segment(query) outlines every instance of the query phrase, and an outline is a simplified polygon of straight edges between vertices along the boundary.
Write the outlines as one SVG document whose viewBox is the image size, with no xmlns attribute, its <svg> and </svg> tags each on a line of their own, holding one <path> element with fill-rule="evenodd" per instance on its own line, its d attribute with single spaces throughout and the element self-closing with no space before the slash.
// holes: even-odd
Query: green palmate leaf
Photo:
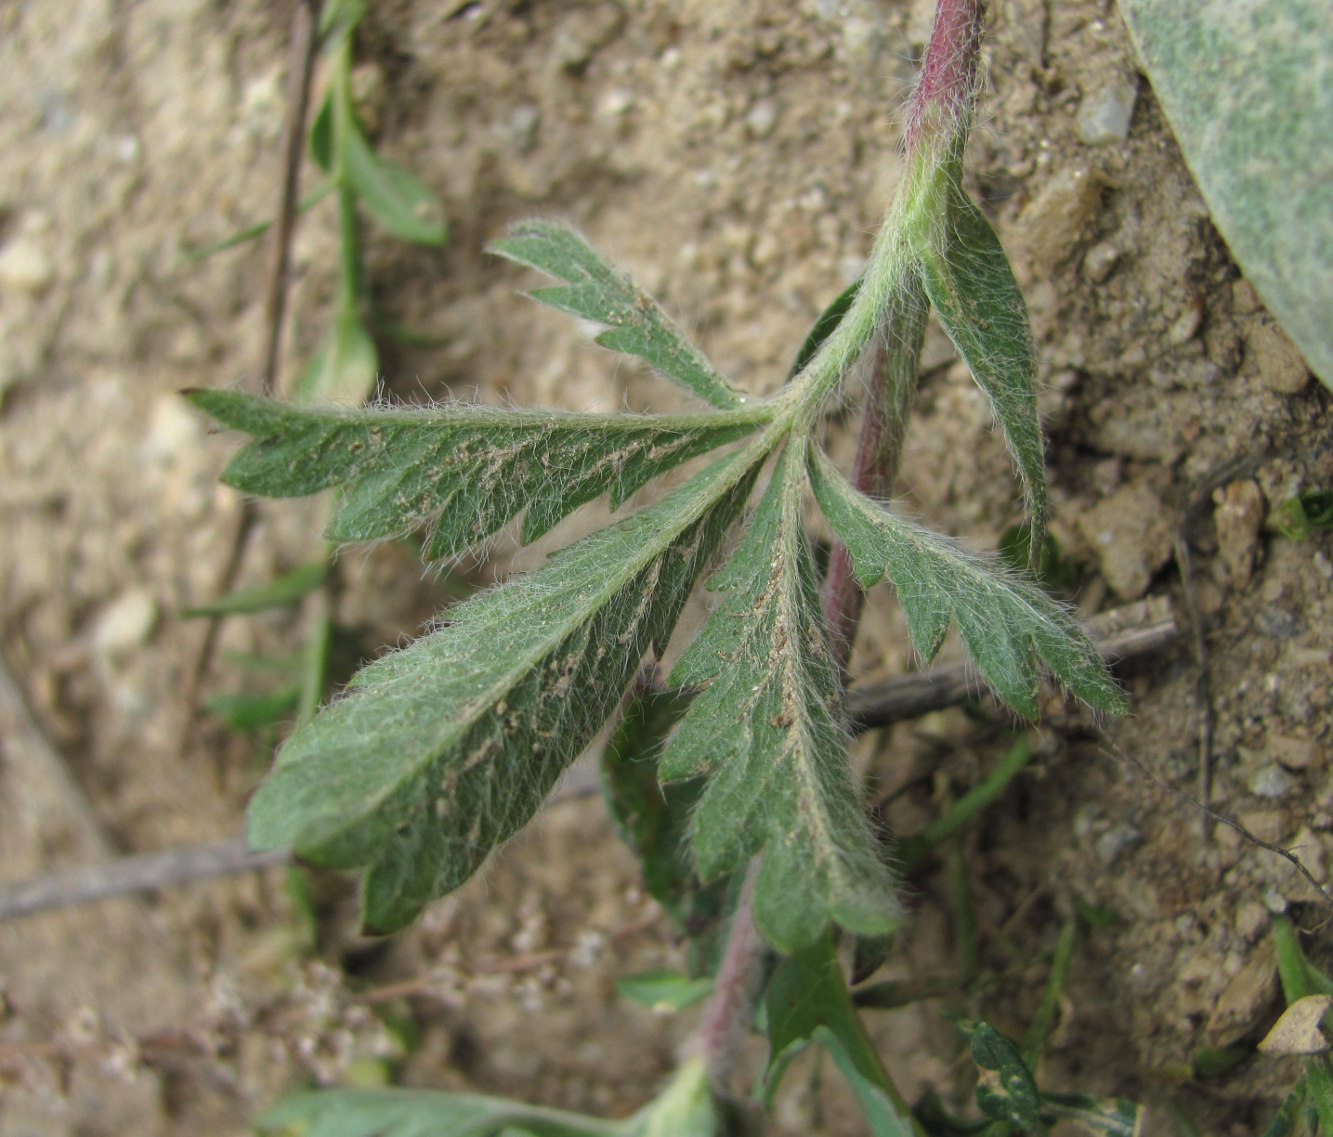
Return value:
<svg viewBox="0 0 1333 1137">
<path fill-rule="evenodd" d="M 747 397 L 722 378 L 697 348 L 679 331 L 657 304 L 624 275 L 601 258 L 578 233 L 563 224 L 533 219 L 510 227 L 507 237 L 491 246 L 492 252 L 566 282 L 567 286 L 538 289 L 531 294 L 537 301 L 609 327 L 595 341 L 607 348 L 639 356 L 667 378 L 685 387 L 713 406 L 724 409 L 740 407 Z"/>
<path fill-rule="evenodd" d="M 528 821 L 565 767 L 586 746 L 614 708 L 647 647 L 664 644 L 699 574 L 744 502 L 767 448 L 764 440 L 717 461 L 658 503 L 559 552 L 543 569 L 450 608 L 448 626 L 361 670 L 342 697 L 293 734 L 278 756 L 274 771 L 250 804 L 249 835 L 255 847 L 291 847 L 304 859 L 338 868 L 365 867 L 363 921 L 375 932 L 393 931 L 410 921 L 424 904 L 462 884 L 494 848 Z"/>
<path fill-rule="evenodd" d="M 889 1079 L 852 1002 L 830 938 L 825 937 L 785 958 L 771 977 L 765 993 L 770 1054 L 764 1080 L 766 1101 L 770 1102 L 791 1059 L 814 1040 L 824 1045 L 853 1089 L 875 1137 L 914 1137 L 911 1115 Z"/>
<path fill-rule="evenodd" d="M 378 354 L 372 338 L 354 311 L 349 310 L 336 314 L 328 339 L 318 350 L 297 381 L 296 398 L 303 403 L 327 402 L 356 405 L 373 394 L 378 377 Z"/>
<path fill-rule="evenodd" d="M 426 411 L 300 409 L 236 392 L 196 391 L 188 394 L 195 404 L 221 422 L 256 438 L 229 463 L 222 480 L 240 490 L 266 496 L 300 496 L 336 486 L 344 486 L 325 533 L 334 541 L 360 541 L 399 535 L 420 525 L 430 528 L 426 557 L 437 559 L 466 551 L 525 510 L 523 541 L 533 541 L 575 508 L 608 491 L 614 508 L 658 473 L 751 432 L 764 419 L 763 407 L 727 415 L 683 416 L 580 415 L 453 405 Z"/>
<path fill-rule="evenodd" d="M 236 590 L 203 605 L 183 610 L 182 615 L 186 617 L 216 616 L 250 614 L 294 604 L 322 585 L 328 574 L 329 565 L 326 559 L 307 563 L 263 586 Z"/>
<path fill-rule="evenodd" d="M 950 203 L 942 248 L 926 247 L 922 257 L 923 284 L 937 317 L 988 398 L 1023 482 L 1039 552 L 1046 524 L 1046 494 L 1042 436 L 1038 414 L 1031 343 L 1026 307 L 999 239 L 976 205 L 959 192 Z"/>
<path fill-rule="evenodd" d="M 952 618 L 980 673 L 1005 703 L 1030 719 L 1037 715 L 1038 658 L 1069 691 L 1095 708 L 1121 714 L 1125 700 L 1088 636 L 1055 601 L 1024 577 L 1008 572 L 995 562 L 963 551 L 940 536 L 896 517 L 855 490 L 821 453 L 810 463 L 814 494 L 823 512 L 849 550 L 858 578 L 866 588 L 888 575 L 898 593 L 916 650 L 928 661 L 939 651 Z"/>
<path fill-rule="evenodd" d="M 817 575 L 800 517 L 805 481 L 804 445 L 791 444 L 778 462 L 769 488 L 731 562 L 709 584 L 729 594 L 672 672 L 672 684 L 705 684 L 669 744 L 660 769 L 665 780 L 711 774 L 693 819 L 693 846 L 700 874 L 706 880 L 739 867 L 748 857 L 764 850 L 756 887 L 755 918 L 766 936 L 780 949 L 791 950 L 817 939 L 830 920 L 852 931 L 875 935 L 896 926 L 898 910 L 888 871 L 879 861 L 848 764 L 839 672 L 828 651 L 817 595 Z"/>
<path fill-rule="evenodd" d="M 1043 1115 L 1076 1120 L 1092 1132 L 1108 1134 L 1112 1137 L 1138 1137 L 1143 1126 L 1144 1110 L 1139 1104 L 1125 1098 L 1110 1098 L 1100 1099 L 1086 1095 L 1042 1093 L 1041 1106 Z"/>
<path fill-rule="evenodd" d="M 422 244 L 442 244 L 448 235 L 442 202 L 425 183 L 401 166 L 375 154 L 349 112 L 344 157 L 346 178 L 370 214 L 394 236 L 407 241 Z"/>
</svg>

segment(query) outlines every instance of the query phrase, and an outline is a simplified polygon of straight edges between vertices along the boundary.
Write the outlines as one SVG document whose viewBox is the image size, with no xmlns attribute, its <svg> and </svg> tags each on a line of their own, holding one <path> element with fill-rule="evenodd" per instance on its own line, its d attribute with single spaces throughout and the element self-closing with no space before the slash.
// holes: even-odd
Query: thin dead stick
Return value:
<svg viewBox="0 0 1333 1137">
<path fill-rule="evenodd" d="M 243 873 L 287 863 L 289 856 L 284 850 L 249 853 L 242 838 L 217 844 L 192 846 L 136 855 L 99 865 L 48 874 L 20 884 L 0 887 L 0 921 L 48 910 Z M 924 674 L 904 676 L 848 692 L 852 731 L 858 733 L 920 716 L 973 698 L 983 687 L 973 671 L 961 665 Z M 1150 601 L 1105 613 L 1091 621 L 1091 628 L 1103 653 L 1113 662 L 1148 655 L 1170 644 L 1177 635 L 1175 623 L 1162 604 Z M 597 791 L 596 777 L 567 776 L 553 796 L 552 802 L 586 797 Z"/>
<path fill-rule="evenodd" d="M 986 688 L 973 667 L 968 664 L 937 669 L 919 674 L 895 677 L 880 683 L 853 688 L 848 693 L 848 712 L 854 734 L 914 719 L 935 711 L 966 702 Z M 1159 606 L 1159 614 L 1145 623 L 1124 627 L 1125 614 L 1139 606 L 1104 613 L 1089 622 L 1089 628 L 1100 651 L 1111 663 L 1152 654 L 1171 644 L 1179 634 L 1174 617 Z"/>
<path fill-rule="evenodd" d="M 287 863 L 290 858 L 286 850 L 251 851 L 244 837 L 213 844 L 196 845 L 118 858 L 108 862 L 49 874 L 27 882 L 0 888 L 0 920 L 30 915 L 55 908 L 88 903 L 104 899 L 152 891 L 171 886 L 243 873 Z"/>
<path fill-rule="evenodd" d="M 1198 754 L 1198 797 L 1204 808 L 1200 818 L 1202 835 L 1206 840 L 1210 834 L 1210 817 L 1206 809 L 1211 797 L 1212 773 L 1212 741 L 1214 729 L 1214 718 L 1210 689 L 1210 664 L 1205 635 L 1193 585 L 1192 562 L 1186 535 L 1181 531 L 1177 535 L 1174 547 L 1174 555 L 1180 574 L 1197 670 L 1194 695 L 1198 720 L 1197 748 Z"/>
<path fill-rule="evenodd" d="M 1208 818 L 1231 829 L 1256 847 L 1276 854 L 1289 862 L 1318 894 L 1328 908 L 1333 912 L 1333 897 L 1313 876 L 1298 856 L 1290 850 L 1261 839 L 1239 822 L 1224 814 L 1218 812 L 1184 791 L 1178 789 L 1159 776 L 1140 759 L 1129 754 L 1105 734 L 1099 731 L 1098 740 L 1103 752 L 1133 767 L 1154 785 L 1206 814 Z"/>
<path fill-rule="evenodd" d="M 0 708 L 12 723 L 15 734 L 42 768 L 43 775 L 53 788 L 70 820 L 88 847 L 83 851 L 110 858 L 115 851 L 89 800 L 73 777 L 63 756 L 47 737 L 23 687 L 15 680 L 4 657 L 0 654 Z"/>
<path fill-rule="evenodd" d="M 282 134 L 282 174 L 275 221 L 269 233 L 264 304 L 266 333 L 260 356 L 258 390 L 265 397 L 275 391 L 288 288 L 291 240 L 296 213 L 300 169 L 314 63 L 318 42 L 315 32 L 322 0 L 296 0 L 292 19 L 287 94 L 288 107 Z M 222 616 L 209 616 L 191 667 L 184 702 L 188 715 L 181 747 L 184 751 L 194 722 L 199 693 L 216 651 Z M 260 514 L 254 501 L 243 500 L 227 556 L 213 593 L 217 596 L 233 590 Z"/>
</svg>

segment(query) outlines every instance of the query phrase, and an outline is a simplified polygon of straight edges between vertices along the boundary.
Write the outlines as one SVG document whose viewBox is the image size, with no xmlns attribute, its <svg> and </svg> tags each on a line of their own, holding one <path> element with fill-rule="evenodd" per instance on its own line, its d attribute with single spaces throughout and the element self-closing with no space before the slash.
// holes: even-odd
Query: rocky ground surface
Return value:
<svg viewBox="0 0 1333 1137">
<path fill-rule="evenodd" d="M 1296 1072 L 1290 1060 L 1255 1057 L 1218 1079 L 1190 1076 L 1197 1051 L 1263 1035 L 1279 1007 L 1268 929 L 1276 912 L 1314 929 L 1327 918 L 1290 865 L 1202 817 L 1167 788 L 1198 792 L 1202 706 L 1211 707 L 1211 802 L 1265 840 L 1290 847 L 1324 880 L 1333 821 L 1329 775 L 1333 578 L 1330 534 L 1299 542 L 1264 528 L 1269 511 L 1297 491 L 1333 485 L 1330 399 L 1242 278 L 1212 226 L 1109 1 L 1005 0 L 994 5 L 982 112 L 968 156 L 969 181 L 998 226 L 1032 310 L 1047 426 L 1055 535 L 1080 568 L 1073 598 L 1085 615 L 1148 596 L 1167 599 L 1186 634 L 1126 676 L 1134 713 L 1107 729 L 1122 757 L 1059 705 L 1035 738 L 1040 756 L 961 845 L 990 983 L 874 1017 L 871 1028 L 909 1098 L 930 1085 L 955 1106 L 969 1100 L 969 1065 L 941 1004 L 1020 1035 L 1033 1012 L 1059 925 L 1076 910 L 1105 916 L 1083 931 L 1043 1079 L 1051 1089 L 1130 1095 L 1150 1103 L 1156 1133 L 1176 1107 L 1208 1133 L 1260 1133 Z M 99 858 L 233 836 L 271 750 L 187 704 L 204 628 L 179 613 L 215 594 L 242 505 L 216 478 L 236 439 L 213 435 L 176 392 L 252 380 L 264 326 L 261 243 L 195 261 L 186 254 L 272 212 L 287 63 L 287 7 L 254 0 L 62 0 L 0 8 L 0 631 L 6 665 L 37 729 L 6 699 L 0 787 L 0 877 L 14 880 Z M 625 0 L 619 3 L 374 2 L 357 41 L 358 87 L 378 147 L 418 172 L 444 199 L 452 234 L 441 250 L 408 247 L 368 225 L 368 267 L 387 395 L 412 400 L 441 395 L 578 409 L 671 408 L 674 394 L 516 294 L 530 276 L 483 253 L 509 222 L 534 213 L 569 218 L 661 300 L 735 381 L 758 394 L 774 389 L 811 320 L 857 273 L 900 165 L 895 121 L 930 24 L 925 0 Z M 292 1085 L 383 1080 L 495 1092 L 608 1115 L 630 1112 L 658 1087 L 694 1014 L 655 1015 L 616 996 L 616 976 L 680 960 L 595 797 L 554 804 L 474 882 L 390 942 L 360 939 L 347 882 L 276 871 L 0 924 L 0 1130 L 7 1134 L 232 1133 Z M 900 490 L 905 509 L 981 548 L 1017 520 L 1017 490 L 981 396 L 935 330 Z M 1010 743 L 1009 721 L 987 709 L 949 711 L 866 738 L 862 751 L 893 825 L 908 833 L 991 767 Z M 393 543 L 344 555 L 335 616 L 367 654 L 416 630 L 461 584 L 483 584 L 544 554 L 500 542 L 486 561 L 438 578 Z M 323 335 L 336 280 L 337 226 L 327 202 L 297 228 L 284 375 L 294 375 Z M 957 947 L 947 868 L 912 884 L 913 925 L 884 974 L 903 978 L 947 972 Z M 318 553 L 318 502 L 264 503 L 239 581 L 257 585 Z M 226 622 L 204 694 L 257 684 L 237 654 L 295 650 L 303 617 L 284 612 Z M 838 1089 L 806 1065 L 777 1103 L 777 1132 L 851 1134 L 864 1128 Z M 855 660 L 858 681 L 912 667 L 890 593 L 875 592 Z M 1189 629 L 1192 608 L 1203 632 L 1206 683 Z M 567 540 L 595 509 L 553 535 Z"/>
</svg>

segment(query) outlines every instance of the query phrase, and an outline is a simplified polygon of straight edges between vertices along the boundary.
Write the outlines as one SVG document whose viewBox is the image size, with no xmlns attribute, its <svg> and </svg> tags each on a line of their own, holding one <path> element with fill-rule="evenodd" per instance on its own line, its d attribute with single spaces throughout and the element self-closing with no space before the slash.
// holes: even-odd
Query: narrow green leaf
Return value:
<svg viewBox="0 0 1333 1137">
<path fill-rule="evenodd" d="M 353 310 L 336 314 L 328 339 L 318 350 L 297 381 L 296 398 L 301 403 L 335 403 L 347 405 L 360 404 L 374 392 L 378 377 L 378 354 L 372 338 Z"/>
<path fill-rule="evenodd" d="M 344 38 L 354 30 L 366 13 L 368 6 L 367 0 L 328 0 L 321 9 L 318 34 L 326 51 L 340 45 Z"/>
<path fill-rule="evenodd" d="M 447 229 L 442 201 L 426 184 L 402 166 L 375 153 L 349 113 L 349 124 L 345 141 L 345 175 L 369 213 L 394 236 L 413 243 L 439 245 L 447 239 Z"/>
<path fill-rule="evenodd" d="M 1126 701 L 1086 632 L 1054 601 L 1028 579 L 1008 571 L 996 562 L 964 551 L 937 534 L 896 517 L 855 490 L 821 453 L 810 464 L 815 497 L 828 520 L 848 548 L 859 580 L 867 588 L 888 574 L 898 593 L 916 649 L 929 661 L 938 652 L 952 617 L 980 673 L 1007 705 L 1031 719 L 1037 715 L 1037 660 L 1041 659 L 1063 686 L 1091 706 L 1112 713 L 1123 713 Z"/>
<path fill-rule="evenodd" d="M 332 175 L 334 163 L 334 113 L 333 100 L 336 94 L 332 86 L 314 115 L 309 134 L 309 144 L 311 155 L 318 166 L 325 174 Z"/>
<path fill-rule="evenodd" d="M 943 249 L 923 249 L 923 283 L 940 323 L 968 365 L 978 385 L 988 397 L 1023 483 L 1038 551 L 1042 548 L 1046 524 L 1046 492 L 1042 434 L 1038 415 L 1030 334 L 1026 307 L 1007 258 L 989 222 L 971 200 L 959 191 L 950 203 Z"/>
<path fill-rule="evenodd" d="M 1041 1108 L 1044 1115 L 1077 1120 L 1093 1132 L 1109 1134 L 1113 1137 L 1138 1137 L 1144 1122 L 1144 1109 L 1138 1103 L 1122 1098 L 1108 1098 L 1100 1099 L 1085 1095 L 1042 1093 Z"/>
<path fill-rule="evenodd" d="M 263 235 L 272 225 L 271 220 L 264 220 L 237 231 L 222 239 L 200 246 L 188 246 L 183 249 L 182 256 L 188 262 L 193 263 L 238 246 Z M 297 214 L 305 212 L 323 200 L 334 188 L 332 181 L 322 180 L 300 199 L 296 207 Z"/>
<path fill-rule="evenodd" d="M 979 1022 L 970 1032 L 971 1055 L 980 1072 L 975 1098 L 983 1113 L 994 1120 L 1010 1122 L 1024 1130 L 1033 1129 L 1041 1123 L 1041 1103 L 1036 1084 L 1024 1061 L 1017 1045 L 985 1022 Z"/>
<path fill-rule="evenodd" d="M 328 573 L 329 566 L 326 559 L 306 563 L 265 585 L 236 590 L 205 604 L 184 610 L 181 615 L 188 618 L 199 617 L 250 614 L 294 604 L 322 585 Z"/>
<path fill-rule="evenodd" d="M 770 1053 L 764 1080 L 765 1101 L 770 1101 L 791 1059 L 814 1040 L 824 1045 L 855 1093 L 875 1137 L 914 1137 L 912 1116 L 888 1076 L 853 1005 L 830 938 L 825 937 L 783 959 L 770 980 L 765 995 Z"/>
<path fill-rule="evenodd" d="M 692 1005 L 708 995 L 713 990 L 713 980 L 709 978 L 692 978 L 684 974 L 666 969 L 656 969 L 622 977 L 616 982 L 617 990 L 622 997 L 639 1005 L 651 1008 L 677 1011 Z"/>
<path fill-rule="evenodd" d="M 531 297 L 548 305 L 609 327 L 596 338 L 600 345 L 643 358 L 655 370 L 721 410 L 740 407 L 747 398 L 719 375 L 699 350 L 677 329 L 660 307 L 628 278 L 603 260 L 579 234 L 564 224 L 532 219 L 512 226 L 505 238 L 491 246 L 492 252 L 566 282 L 567 287 L 551 287 L 535 290 Z"/>
<path fill-rule="evenodd" d="M 258 848 L 291 846 L 304 859 L 337 868 L 365 868 L 363 918 L 367 928 L 384 933 L 406 925 L 426 903 L 466 881 L 494 847 L 527 823 L 568 763 L 580 753 L 615 707 L 645 650 L 665 642 L 698 575 L 742 507 L 767 449 L 763 440 L 710 466 L 655 505 L 598 531 L 558 554 L 541 570 L 449 608 L 447 626 L 359 671 L 346 694 L 291 736 L 249 808 L 249 839 Z"/>
<path fill-rule="evenodd" d="M 507 1131 L 529 1132 L 544 1137 L 630 1137 L 632 1131 L 627 1123 L 607 1121 L 557 1110 L 529 1106 L 517 1101 L 471 1094 L 397 1088 L 392 1089 L 332 1090 L 303 1093 L 287 1098 L 255 1120 L 260 1134 L 308 1137 L 498 1137 Z"/>
<path fill-rule="evenodd" d="M 728 594 L 672 672 L 672 684 L 704 684 L 667 748 L 660 773 L 665 780 L 712 774 L 693 818 L 693 846 L 700 874 L 706 880 L 732 870 L 763 849 L 755 902 L 755 919 L 769 940 L 782 950 L 793 950 L 818 938 L 830 920 L 856 933 L 883 934 L 897 925 L 898 909 L 889 873 L 879 860 L 848 763 L 840 675 L 828 651 L 819 605 L 817 575 L 802 523 L 802 497 L 806 485 L 804 447 L 789 446 L 777 464 L 770 486 L 731 561 L 709 585 Z"/>
<path fill-rule="evenodd" d="M 860 276 L 831 302 L 817 318 L 799 349 L 787 376 L 788 382 L 801 372 L 836 328 L 852 305 L 860 288 L 862 278 Z"/>
<path fill-rule="evenodd" d="M 526 508 L 522 539 L 531 542 L 576 508 L 608 492 L 614 509 L 653 477 L 685 461 L 750 433 L 765 419 L 764 407 L 726 415 L 664 416 L 602 415 L 518 411 L 481 406 L 445 405 L 427 411 L 303 409 L 235 392 L 193 391 L 187 397 L 218 421 L 256 437 L 227 465 L 222 481 L 243 491 L 264 496 L 300 496 L 336 486 L 344 487 L 325 532 L 332 541 L 360 541 L 400 535 L 422 525 L 431 531 L 425 554 L 433 560 L 461 553 L 493 533 Z"/>
<path fill-rule="evenodd" d="M 1311 1137 L 1319 1132 L 1317 1123 L 1312 1125 L 1308 1116 L 1310 1105 L 1309 1079 L 1308 1074 L 1300 1078 L 1281 1104 L 1264 1132 L 1262 1137 Z"/>
<path fill-rule="evenodd" d="M 229 729 L 240 731 L 257 730 L 291 721 L 295 717 L 300 695 L 300 686 L 292 685 L 274 692 L 258 694 L 217 694 L 209 697 L 205 704 L 208 710 L 223 720 Z"/>
</svg>

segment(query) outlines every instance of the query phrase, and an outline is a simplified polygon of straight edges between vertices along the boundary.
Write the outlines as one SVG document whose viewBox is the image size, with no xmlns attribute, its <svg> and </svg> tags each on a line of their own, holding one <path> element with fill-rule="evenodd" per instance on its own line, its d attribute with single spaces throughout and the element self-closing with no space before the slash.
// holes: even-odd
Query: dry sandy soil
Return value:
<svg viewBox="0 0 1333 1137">
<path fill-rule="evenodd" d="M 288 33 L 287 6 L 250 0 L 18 0 L 0 7 L 0 613 L 5 664 L 51 747 L 41 746 L 7 708 L 0 780 L 0 877 L 12 880 L 100 858 L 234 836 L 270 750 L 185 704 L 203 627 L 178 613 L 215 594 L 242 503 L 215 480 L 237 440 L 212 434 L 176 391 L 252 382 L 263 328 L 264 253 L 258 242 L 196 262 L 183 253 L 269 214 L 277 191 Z M 387 394 L 412 401 L 439 394 L 579 409 L 670 408 L 676 396 L 516 294 L 531 278 L 482 252 L 510 221 L 535 213 L 570 218 L 674 312 L 724 372 L 755 393 L 773 390 L 812 318 L 856 274 L 899 168 L 895 120 L 929 27 L 931 4 L 904 0 L 625 0 L 621 3 L 387 0 L 373 4 L 358 40 L 359 79 L 379 148 L 415 169 L 444 199 L 453 232 L 443 250 L 409 248 L 367 225 L 368 269 Z M 1262 529 L 1268 510 L 1297 490 L 1333 484 L 1330 399 L 1258 302 L 1212 227 L 1109 0 L 1002 0 L 994 6 L 983 111 L 969 153 L 969 177 L 1016 263 L 1038 342 L 1057 538 L 1081 568 L 1074 599 L 1085 615 L 1146 596 L 1164 597 L 1188 630 L 1187 575 L 1207 648 L 1214 805 L 1325 874 L 1333 819 L 1329 774 L 1333 540 L 1293 541 Z M 681 960 L 595 797 L 557 803 L 477 879 L 390 942 L 359 939 L 348 882 L 313 876 L 301 903 L 281 870 L 0 924 L 0 1129 L 5 1135 L 231 1133 L 292 1085 L 381 1080 L 495 1092 L 615 1116 L 637 1107 L 658 1087 L 695 1012 L 658 1016 L 616 997 L 616 976 Z M 1061 921 L 1089 905 L 1109 917 L 1083 933 L 1042 1080 L 1052 1089 L 1124 1094 L 1150 1103 L 1155 1133 L 1177 1107 L 1206 1133 L 1259 1133 L 1297 1072 L 1292 1060 L 1252 1057 L 1221 1078 L 1190 1076 L 1199 1049 L 1260 1037 L 1279 1009 L 1268 929 L 1276 912 L 1314 929 L 1326 918 L 1295 871 L 1168 793 L 1198 787 L 1201 670 L 1189 636 L 1124 675 L 1134 710 L 1109 736 L 1162 780 L 1157 785 L 1097 745 L 1084 718 L 1059 707 L 1037 736 L 1039 759 L 969 833 L 962 851 L 975 894 L 985 984 L 873 1018 L 874 1036 L 910 1098 L 931 1084 L 953 1106 L 970 1101 L 969 1067 L 942 1005 L 1021 1034 L 1032 1013 Z M 900 493 L 927 522 L 984 548 L 1017 519 L 1017 491 L 981 398 L 935 331 Z M 908 833 L 991 767 L 1009 743 L 1009 721 L 988 707 L 942 713 L 867 739 L 862 748 L 893 824 Z M 365 656 L 415 630 L 449 594 L 400 544 L 345 555 L 335 617 Z M 298 225 L 283 376 L 294 375 L 323 335 L 335 280 L 337 230 L 327 202 Z M 885 974 L 907 978 L 950 971 L 956 947 L 947 871 L 912 883 L 913 921 Z M 259 584 L 317 552 L 318 503 L 265 503 L 239 579 Z M 204 694 L 262 683 L 235 663 L 236 652 L 292 652 L 303 634 L 298 613 L 228 620 Z M 777 1132 L 855 1134 L 865 1129 L 838 1089 L 805 1065 L 778 1102 Z M 858 681 L 911 667 L 890 593 L 875 592 L 856 657 Z M 535 557 L 507 542 L 464 575 L 477 585 Z"/>
</svg>

